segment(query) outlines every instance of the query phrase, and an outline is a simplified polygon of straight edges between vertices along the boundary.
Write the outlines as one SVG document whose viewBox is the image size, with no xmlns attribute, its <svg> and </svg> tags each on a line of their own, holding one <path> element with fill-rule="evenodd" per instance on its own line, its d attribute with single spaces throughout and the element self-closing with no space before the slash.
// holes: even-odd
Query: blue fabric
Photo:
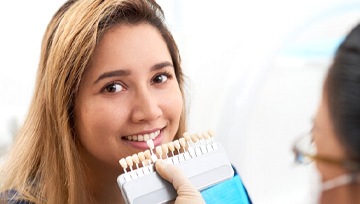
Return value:
<svg viewBox="0 0 360 204">
<path fill-rule="evenodd" d="M 240 177 L 237 173 L 235 169 L 234 168 L 235 173 L 234 177 L 231 179 L 201 191 L 202 196 L 207 204 L 224 204 L 222 203 L 231 204 L 252 204 L 252 202 L 248 194 L 246 189 L 243 184 Z"/>
</svg>

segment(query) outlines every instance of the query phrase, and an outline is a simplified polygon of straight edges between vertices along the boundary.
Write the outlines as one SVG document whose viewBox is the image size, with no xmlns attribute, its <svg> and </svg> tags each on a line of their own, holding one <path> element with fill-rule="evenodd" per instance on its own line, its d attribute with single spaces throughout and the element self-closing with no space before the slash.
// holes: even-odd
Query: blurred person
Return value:
<svg viewBox="0 0 360 204">
<path fill-rule="evenodd" d="M 319 194 L 316 198 L 316 202 L 321 204 L 342 203 L 347 204 L 360 203 L 360 116 L 360 24 L 351 30 L 339 47 L 325 79 L 323 89 L 321 101 L 313 122 L 313 127 L 310 133 L 303 136 L 296 142 L 293 149 L 296 154 L 296 160 L 301 163 L 308 163 L 315 160 L 316 167 L 319 177 Z"/>
<path fill-rule="evenodd" d="M 69 0 L 60 7 L 48 25 L 43 39 L 40 60 L 34 94 L 27 116 L 9 152 L 6 162 L 2 167 L 0 182 L 0 201 L 9 203 L 124 203 L 116 179 L 123 171 L 118 162 L 121 158 L 143 151 L 149 147 L 144 140 L 152 138 L 156 146 L 179 138 L 186 130 L 185 100 L 183 86 L 184 82 L 179 51 L 171 33 L 166 26 L 162 9 L 154 0 Z M 238 175 L 233 176 L 240 188 L 239 189 L 247 195 Z M 220 196 L 213 191 L 209 194 L 215 198 Z M 179 196 L 184 195 L 178 190 Z"/>
</svg>

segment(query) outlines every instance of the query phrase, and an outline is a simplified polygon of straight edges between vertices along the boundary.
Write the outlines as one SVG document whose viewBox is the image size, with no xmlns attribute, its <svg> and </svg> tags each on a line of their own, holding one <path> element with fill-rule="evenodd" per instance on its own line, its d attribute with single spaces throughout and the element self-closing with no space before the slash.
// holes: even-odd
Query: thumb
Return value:
<svg viewBox="0 0 360 204">
<path fill-rule="evenodd" d="M 173 184 L 174 188 L 177 192 L 178 196 L 175 203 L 178 204 L 183 204 L 192 203 L 196 204 L 205 203 L 200 193 L 193 186 L 187 178 L 182 172 L 179 168 L 177 168 L 173 165 L 166 162 L 162 160 L 157 160 L 155 166 L 157 171 L 161 177 Z"/>
</svg>

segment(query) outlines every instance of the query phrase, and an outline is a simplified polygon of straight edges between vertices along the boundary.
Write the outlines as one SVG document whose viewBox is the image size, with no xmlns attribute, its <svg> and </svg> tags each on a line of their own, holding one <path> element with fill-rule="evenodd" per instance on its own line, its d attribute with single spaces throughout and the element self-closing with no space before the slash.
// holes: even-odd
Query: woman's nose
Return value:
<svg viewBox="0 0 360 204">
<path fill-rule="evenodd" d="M 133 122 L 139 123 L 140 122 L 149 122 L 154 121 L 159 118 L 160 118 L 162 114 L 162 110 L 160 106 L 159 105 L 159 98 L 149 90 L 144 90 L 146 91 L 142 91 L 135 95 L 134 99 L 133 104 L 132 116 L 131 117 Z"/>
</svg>

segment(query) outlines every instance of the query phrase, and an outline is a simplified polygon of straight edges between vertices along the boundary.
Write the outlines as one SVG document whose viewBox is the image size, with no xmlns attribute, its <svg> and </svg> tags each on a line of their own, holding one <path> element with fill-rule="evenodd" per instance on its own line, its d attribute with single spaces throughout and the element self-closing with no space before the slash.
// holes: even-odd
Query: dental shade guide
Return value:
<svg viewBox="0 0 360 204">
<path fill-rule="evenodd" d="M 163 159 L 181 169 L 196 189 L 200 191 L 229 179 L 233 178 L 234 171 L 222 145 L 213 140 L 214 133 L 211 131 L 206 131 L 200 134 L 194 134 L 184 133 L 184 137 L 169 143 L 160 145 L 154 148 L 154 144 L 151 138 L 147 142 L 149 149 L 129 157 L 121 158 L 119 162 L 124 171 L 117 179 L 118 184 L 124 199 L 127 204 L 158 203 L 166 203 L 176 198 L 177 194 L 173 187 L 170 183 L 159 176 L 154 167 L 154 164 L 157 159 Z M 131 157 L 133 162 L 129 161 Z"/>
</svg>

